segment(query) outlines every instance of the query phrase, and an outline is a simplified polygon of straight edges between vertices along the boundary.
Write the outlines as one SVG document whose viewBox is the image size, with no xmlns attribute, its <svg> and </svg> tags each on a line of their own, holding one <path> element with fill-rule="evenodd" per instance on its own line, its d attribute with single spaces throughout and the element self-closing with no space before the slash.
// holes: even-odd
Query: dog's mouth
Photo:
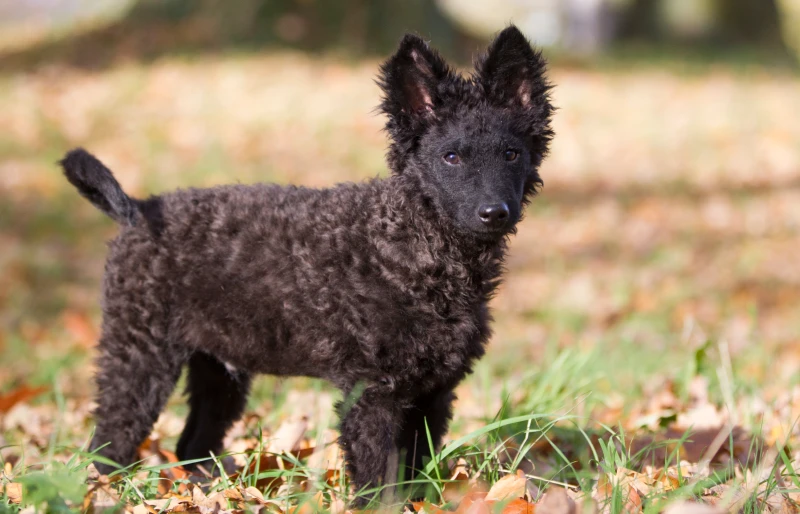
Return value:
<svg viewBox="0 0 800 514">
<path fill-rule="evenodd" d="M 473 236 L 480 240 L 487 241 L 497 241 L 514 232 L 515 224 L 510 224 L 506 227 L 500 228 L 493 229 L 495 228 L 482 227 L 478 228 L 472 228 L 470 231 Z"/>
</svg>

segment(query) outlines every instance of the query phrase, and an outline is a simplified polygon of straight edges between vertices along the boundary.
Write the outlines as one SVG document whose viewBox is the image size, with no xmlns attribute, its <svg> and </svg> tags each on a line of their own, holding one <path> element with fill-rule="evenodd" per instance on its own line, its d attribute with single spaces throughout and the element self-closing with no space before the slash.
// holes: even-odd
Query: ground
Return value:
<svg viewBox="0 0 800 514">
<path fill-rule="evenodd" d="M 672 501 L 697 500 L 730 512 L 794 512 L 800 484 L 793 471 L 798 464 L 800 335 L 800 108 L 800 77 L 789 71 L 720 66 L 689 70 L 651 65 L 602 69 L 561 63 L 553 68 L 556 140 L 542 173 L 546 186 L 529 209 L 512 246 L 505 283 L 493 303 L 495 332 L 487 356 L 461 387 L 449 443 L 427 471 L 428 499 L 437 506 L 482 512 L 498 506 L 528 512 L 565 512 L 570 501 L 607 512 L 659 512 Z M 91 433 L 91 357 L 100 319 L 98 299 L 106 243 L 116 228 L 68 185 L 54 164 L 68 148 L 84 145 L 109 165 L 127 191 L 140 196 L 180 187 L 263 180 L 319 186 L 385 174 L 383 119 L 375 113 L 379 90 L 372 80 L 379 63 L 291 53 L 240 54 L 165 58 L 146 64 L 132 62 L 93 72 L 52 67 L 0 76 L 0 435 L 0 509 L 103 508 L 122 503 L 141 512 L 180 509 L 301 509 L 342 511 L 348 492 L 335 446 L 334 391 L 320 381 L 259 379 L 245 419 L 233 429 L 226 445 L 243 471 L 217 480 L 201 491 L 168 466 L 186 408 L 177 392 L 142 453 L 144 468 L 115 482 L 89 480 L 84 449 Z M 285 454 L 255 457 L 257 449 Z M 439 507 L 415 505 L 429 513 Z"/>
</svg>

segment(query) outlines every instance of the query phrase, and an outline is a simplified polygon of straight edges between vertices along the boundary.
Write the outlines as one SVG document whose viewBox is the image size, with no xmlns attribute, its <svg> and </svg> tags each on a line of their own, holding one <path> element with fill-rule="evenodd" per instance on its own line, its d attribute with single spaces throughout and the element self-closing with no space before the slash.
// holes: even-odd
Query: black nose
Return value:
<svg viewBox="0 0 800 514">
<path fill-rule="evenodd" d="M 502 228 L 506 223 L 509 217 L 509 209 L 506 203 L 502 203 L 482 205 L 478 210 L 478 215 L 485 226 L 489 228 L 496 229 Z"/>
</svg>

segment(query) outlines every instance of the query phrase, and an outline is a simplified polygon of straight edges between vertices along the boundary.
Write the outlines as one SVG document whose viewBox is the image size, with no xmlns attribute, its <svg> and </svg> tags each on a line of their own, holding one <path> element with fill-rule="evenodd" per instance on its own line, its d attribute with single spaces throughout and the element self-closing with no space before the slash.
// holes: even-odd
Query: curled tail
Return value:
<svg viewBox="0 0 800 514">
<path fill-rule="evenodd" d="M 80 147 L 67 153 L 60 163 L 69 182 L 77 188 L 81 195 L 106 214 L 119 223 L 129 225 L 134 224 L 136 210 L 136 201 L 128 196 L 123 190 L 109 169 L 93 155 Z"/>
</svg>

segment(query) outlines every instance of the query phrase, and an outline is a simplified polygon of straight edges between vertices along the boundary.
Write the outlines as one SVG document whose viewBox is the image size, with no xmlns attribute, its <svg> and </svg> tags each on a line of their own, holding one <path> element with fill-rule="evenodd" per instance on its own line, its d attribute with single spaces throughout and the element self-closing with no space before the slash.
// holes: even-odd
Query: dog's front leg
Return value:
<svg viewBox="0 0 800 514">
<path fill-rule="evenodd" d="M 415 399 L 411 407 L 404 412 L 402 427 L 398 436 L 399 451 L 402 462 L 403 481 L 410 481 L 414 479 L 432 457 L 431 450 L 438 451 L 442 440 L 447 431 L 452 415 L 452 405 L 455 399 L 455 395 L 451 388 L 441 388 L 422 395 Z M 415 498 L 414 487 L 410 487 L 411 496 Z"/>
<path fill-rule="evenodd" d="M 347 411 L 342 413 L 340 444 L 344 451 L 347 470 L 357 495 L 353 502 L 358 506 L 363 507 L 379 495 L 384 500 L 391 500 L 393 487 L 384 487 L 383 491 L 376 489 L 381 486 L 388 486 L 397 482 L 397 444 L 398 430 L 402 420 L 402 411 L 397 401 L 390 393 L 380 387 L 367 387 L 357 399 L 351 398 L 347 403 L 351 405 Z"/>
</svg>

